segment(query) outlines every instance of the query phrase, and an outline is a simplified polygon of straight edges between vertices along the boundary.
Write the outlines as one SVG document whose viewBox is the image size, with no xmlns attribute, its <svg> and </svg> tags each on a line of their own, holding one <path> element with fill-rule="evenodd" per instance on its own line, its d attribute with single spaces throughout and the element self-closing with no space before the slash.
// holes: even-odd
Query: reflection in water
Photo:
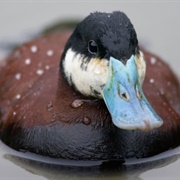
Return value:
<svg viewBox="0 0 180 180">
<path fill-rule="evenodd" d="M 15 164 L 25 169 L 30 172 L 34 173 L 34 174 L 42 176 L 48 179 L 58 180 L 61 179 L 65 180 L 66 179 L 70 180 L 71 179 L 76 179 L 80 180 L 86 178 L 86 180 L 91 179 L 91 180 L 96 179 L 100 180 L 109 179 L 109 178 L 113 180 L 120 179 L 141 179 L 140 177 L 141 173 L 143 173 L 149 170 L 163 167 L 171 163 L 176 161 L 179 157 L 180 155 L 176 154 L 171 156 L 162 158 L 163 159 L 158 159 L 150 161 L 138 163 L 138 161 L 135 163 L 120 164 L 123 162 L 120 162 L 114 161 L 102 163 L 101 165 L 97 166 L 84 167 L 72 166 L 67 166 L 55 164 L 46 163 L 38 161 L 28 159 L 14 155 L 10 154 L 6 154 L 5 153 L 4 158 L 9 160 Z"/>
</svg>

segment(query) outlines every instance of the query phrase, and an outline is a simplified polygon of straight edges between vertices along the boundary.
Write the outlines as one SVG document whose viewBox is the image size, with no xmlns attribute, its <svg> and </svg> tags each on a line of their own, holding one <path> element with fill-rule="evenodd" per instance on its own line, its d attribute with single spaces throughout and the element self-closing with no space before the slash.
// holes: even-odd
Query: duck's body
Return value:
<svg viewBox="0 0 180 180">
<path fill-rule="evenodd" d="M 159 153 L 177 146 L 180 144 L 180 111 L 179 82 L 167 65 L 161 61 L 158 57 L 147 52 L 143 51 L 147 65 L 147 69 L 146 76 L 143 87 L 146 96 L 158 115 L 162 118 L 164 123 L 161 127 L 149 131 L 133 130 L 126 130 L 120 129 L 113 124 L 111 116 L 103 100 L 85 96 L 75 90 L 69 85 L 60 72 L 59 65 L 59 60 L 62 54 L 65 44 L 71 33 L 67 31 L 59 31 L 45 36 L 24 45 L 19 48 L 6 59 L 8 60 L 1 62 L 0 73 L 0 105 L 1 137 L 2 141 L 14 149 L 21 151 L 28 151 L 47 156 L 58 158 L 74 160 L 119 160 L 132 157 L 148 157 Z"/>
</svg>

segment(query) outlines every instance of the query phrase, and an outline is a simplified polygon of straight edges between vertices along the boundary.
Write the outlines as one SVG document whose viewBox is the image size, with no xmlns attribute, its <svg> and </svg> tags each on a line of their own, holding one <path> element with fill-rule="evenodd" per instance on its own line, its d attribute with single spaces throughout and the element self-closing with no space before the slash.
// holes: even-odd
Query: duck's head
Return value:
<svg viewBox="0 0 180 180">
<path fill-rule="evenodd" d="M 138 129 L 145 130 L 160 127 L 162 124 L 162 120 L 153 109 L 147 100 L 142 90 L 142 86 L 145 76 L 146 66 L 142 52 L 139 50 L 137 36 L 134 27 L 126 15 L 122 12 L 104 13 L 100 13 L 96 12 L 91 14 L 82 21 L 76 28 L 69 39 L 66 45 L 61 58 L 61 71 L 64 77 L 70 85 L 82 94 L 86 96 L 92 96 L 98 98 L 103 99 L 111 115 L 113 123 L 119 128 L 131 130 Z"/>
</svg>

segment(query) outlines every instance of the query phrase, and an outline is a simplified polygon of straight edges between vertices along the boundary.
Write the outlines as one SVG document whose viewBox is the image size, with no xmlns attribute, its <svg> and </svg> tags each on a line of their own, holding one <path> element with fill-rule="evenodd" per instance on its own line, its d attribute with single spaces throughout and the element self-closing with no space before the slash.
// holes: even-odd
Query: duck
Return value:
<svg viewBox="0 0 180 180">
<path fill-rule="evenodd" d="M 102 162 L 107 161 L 119 161 L 124 162 L 124 160 L 134 158 L 145 158 L 150 157 L 179 146 L 180 142 L 180 88 L 179 80 L 169 66 L 156 55 L 149 52 L 139 47 L 136 31 L 130 20 L 125 13 L 119 11 L 115 11 L 111 13 L 97 12 L 92 13 L 86 17 L 78 24 L 74 30 L 59 29 L 48 34 L 37 38 L 18 47 L 0 63 L 0 138 L 3 143 L 15 150 L 22 153 L 30 153 L 50 158 L 77 162 L 82 161 Z"/>
</svg>

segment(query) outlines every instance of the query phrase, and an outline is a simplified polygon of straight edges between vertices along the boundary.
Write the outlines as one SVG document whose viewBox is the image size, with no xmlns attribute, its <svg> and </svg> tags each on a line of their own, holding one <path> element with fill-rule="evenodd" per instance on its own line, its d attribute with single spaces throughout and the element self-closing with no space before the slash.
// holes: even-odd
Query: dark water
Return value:
<svg viewBox="0 0 180 180">
<path fill-rule="evenodd" d="M 96 10 L 110 12 L 116 10 L 122 10 L 129 16 L 135 27 L 138 35 L 140 44 L 144 45 L 146 49 L 154 52 L 165 59 L 177 74 L 180 75 L 179 67 L 180 67 L 179 47 L 180 37 L 180 25 L 179 21 L 180 13 L 180 2 L 176 1 L 167 2 L 163 1 L 156 2 L 144 1 L 109 2 L 101 0 L 97 2 L 87 1 L 63 1 L 58 3 L 39 2 L 9 2 L 8 0 L 5 2 L 0 2 L 0 20 L 1 24 L 0 33 L 0 58 L 4 57 L 9 51 L 11 48 L 28 40 L 39 34 L 40 31 L 50 24 L 59 19 L 67 17 L 74 17 L 81 18 Z M 44 163 L 33 160 L 28 160 L 22 157 L 19 157 L 19 154 L 9 149 L 0 142 L 0 179 L 36 179 L 40 180 L 49 179 L 55 180 L 58 179 L 68 180 L 75 179 L 79 180 L 84 179 L 88 180 L 89 179 L 105 180 L 110 179 L 114 180 L 119 179 L 180 179 L 180 162 L 179 158 L 180 150 L 179 148 L 162 154 L 162 155 L 148 159 L 143 160 L 143 162 L 133 160 L 135 161 L 128 162 L 124 165 L 114 162 L 92 167 L 70 167 L 49 163 Z"/>
</svg>

